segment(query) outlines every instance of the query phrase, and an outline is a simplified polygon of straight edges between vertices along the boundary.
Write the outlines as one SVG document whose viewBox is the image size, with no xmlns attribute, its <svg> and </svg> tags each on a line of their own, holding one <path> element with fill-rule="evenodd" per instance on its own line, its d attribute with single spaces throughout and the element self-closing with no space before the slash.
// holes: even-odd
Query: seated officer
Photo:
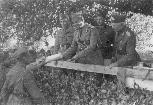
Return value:
<svg viewBox="0 0 153 105">
<path fill-rule="evenodd" d="M 140 60 L 140 58 L 138 54 L 135 49 L 136 47 L 136 36 L 132 30 L 128 27 L 126 26 L 125 22 L 126 16 L 122 14 L 117 13 L 113 13 L 115 14 L 112 14 L 111 20 L 112 24 L 111 22 L 112 27 L 116 33 L 115 37 L 114 52 L 113 61 L 111 65 L 109 66 L 111 67 L 120 66 L 118 67 L 127 66 L 132 66 L 136 64 L 138 60 L 139 62 Z"/>
<path fill-rule="evenodd" d="M 69 16 L 66 14 L 60 14 L 59 18 L 61 26 L 62 26 L 62 29 L 60 29 L 56 32 L 55 39 L 54 54 L 57 54 L 59 52 L 63 52 L 71 46 L 73 40 L 73 36 L 74 30 L 71 25 L 71 22 Z"/>
<path fill-rule="evenodd" d="M 126 15 L 121 14 L 117 13 L 113 13 L 111 17 L 111 20 L 112 24 L 111 22 L 112 27 L 114 30 L 116 34 L 115 37 L 114 51 L 112 52 L 114 52 L 114 56 L 113 57 L 112 62 L 108 67 L 108 68 L 117 67 L 133 66 L 137 64 L 138 61 L 140 61 L 140 58 L 138 54 L 135 49 L 136 47 L 136 36 L 132 30 L 128 27 L 127 27 L 125 23 Z M 121 91 L 124 89 L 126 80 L 126 71 L 124 70 L 119 70 L 117 75 L 118 81 L 119 79 L 118 84 L 119 82 L 118 87 L 119 87 L 118 90 Z"/>
<path fill-rule="evenodd" d="M 103 65 L 103 60 L 101 52 L 97 47 L 99 36 L 99 34 L 97 30 L 94 26 L 90 25 L 89 24 L 84 22 L 84 19 L 81 13 L 79 12 L 75 13 L 71 13 L 72 20 L 73 24 L 73 26 L 75 29 L 73 41 L 71 47 L 64 52 L 59 54 L 48 57 L 46 61 L 58 60 L 63 58 L 66 59 L 70 57 L 71 55 L 75 54 L 69 61 L 77 62 L 85 64 L 90 64 Z"/>
<path fill-rule="evenodd" d="M 27 48 L 19 48 L 14 54 L 13 56 L 17 58 L 17 62 L 14 67 L 11 68 L 6 75 L 6 80 L 3 86 L 0 96 L 2 103 L 4 103 L 4 105 L 36 105 L 34 104 L 46 105 L 47 103 L 44 96 L 41 92 L 39 88 L 37 86 L 35 80 L 31 71 L 31 69 L 34 67 L 26 67 L 29 63 L 33 62 L 35 59 L 34 57 L 35 53 L 26 49 Z M 38 66 L 42 65 L 43 64 L 39 64 Z"/>
<path fill-rule="evenodd" d="M 115 34 L 114 36 L 115 33 L 113 29 L 111 28 L 113 27 L 108 26 L 105 22 L 105 16 L 102 15 L 102 12 L 101 14 L 97 14 L 97 15 L 94 19 L 96 20 L 97 24 L 96 28 L 98 29 L 100 37 L 100 41 L 99 46 L 102 52 L 102 56 L 104 57 L 104 65 L 108 65 L 111 60 L 109 59 L 111 59 L 113 54 L 111 53 L 113 52 L 114 38 Z"/>
</svg>

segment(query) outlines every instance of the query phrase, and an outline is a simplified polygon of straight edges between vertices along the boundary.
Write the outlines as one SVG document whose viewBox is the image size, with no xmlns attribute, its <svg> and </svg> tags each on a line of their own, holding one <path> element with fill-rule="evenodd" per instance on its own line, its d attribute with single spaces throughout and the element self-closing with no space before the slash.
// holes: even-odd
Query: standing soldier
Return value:
<svg viewBox="0 0 153 105">
<path fill-rule="evenodd" d="M 56 32 L 55 41 L 54 54 L 57 54 L 59 52 L 63 52 L 71 46 L 73 40 L 73 36 L 74 30 L 71 25 L 71 22 L 69 16 L 66 14 L 60 14 L 59 18 L 61 26 L 62 26 L 62 29 L 61 29 Z"/>
<path fill-rule="evenodd" d="M 76 13 L 71 13 L 72 23 L 73 21 L 73 26 L 75 29 L 73 41 L 71 47 L 65 51 L 66 52 L 61 53 L 48 57 L 47 56 L 47 61 L 57 60 L 60 59 L 64 58 L 65 59 L 69 58 L 72 55 L 74 55 L 69 61 L 77 62 L 85 64 L 90 64 L 103 65 L 103 60 L 101 52 L 97 47 L 99 36 L 99 34 L 97 30 L 94 26 L 90 25 L 89 24 L 84 22 L 84 17 L 83 19 L 82 13 L 78 12 Z"/>
<path fill-rule="evenodd" d="M 100 37 L 100 41 L 99 46 L 102 52 L 102 56 L 104 57 L 104 65 L 108 65 L 110 62 L 113 54 L 111 53 L 113 52 L 114 38 L 115 34 L 114 36 L 115 33 L 113 29 L 105 23 L 105 16 L 103 16 L 103 15 L 99 13 L 95 18 L 95 19 L 97 23 L 97 24 L 96 28 L 98 29 Z"/>
<path fill-rule="evenodd" d="M 17 57 L 17 61 L 16 65 L 12 68 L 10 69 L 6 75 L 6 80 L 2 89 L 0 97 L 2 102 L 5 104 L 3 105 L 33 105 L 37 104 L 42 105 L 46 105 L 47 103 L 44 96 L 41 92 L 39 88 L 37 86 L 34 79 L 32 72 L 30 71 L 31 69 L 30 67 L 26 67 L 26 65 L 27 65 L 35 60 L 34 56 L 35 54 L 31 51 L 30 51 L 25 48 L 19 48 L 14 54 L 15 57 Z M 39 67 L 41 65 L 40 63 Z"/>
<path fill-rule="evenodd" d="M 112 64 L 109 65 L 109 68 L 116 67 L 132 66 L 136 65 L 137 62 L 140 61 L 140 58 L 138 54 L 135 49 L 136 47 L 136 36 L 132 30 L 131 32 L 131 29 L 127 27 L 125 23 L 126 15 L 121 14 L 117 13 L 113 13 L 111 17 L 111 20 L 112 24 L 111 22 L 112 27 L 115 31 L 116 32 L 115 39 L 115 43 L 114 56 L 112 60 Z M 119 85 L 117 86 L 124 86 L 121 84 L 125 84 L 125 81 L 126 71 L 122 70 L 118 72 Z"/>
</svg>

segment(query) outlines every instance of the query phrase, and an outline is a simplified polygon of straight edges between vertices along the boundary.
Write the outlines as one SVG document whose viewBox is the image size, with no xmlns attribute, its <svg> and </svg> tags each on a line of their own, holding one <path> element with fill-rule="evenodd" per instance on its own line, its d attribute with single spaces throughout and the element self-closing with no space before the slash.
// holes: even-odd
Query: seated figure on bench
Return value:
<svg viewBox="0 0 153 105">
<path fill-rule="evenodd" d="M 114 37 L 115 37 L 114 33 L 115 35 L 114 29 L 113 31 L 112 27 L 105 23 L 106 18 L 106 14 L 99 10 L 97 14 L 94 19 L 95 19 L 96 23 L 97 23 L 95 27 L 97 28 L 99 32 L 100 38 L 99 48 L 100 48 L 102 52 L 102 56 L 104 57 L 104 64 L 105 66 L 110 64 L 113 53 Z"/>
<path fill-rule="evenodd" d="M 73 39 L 74 30 L 72 26 L 71 25 L 70 16 L 69 18 L 68 14 L 63 14 L 65 13 L 61 14 L 60 13 L 59 21 L 60 19 L 60 23 L 62 27 L 62 29 L 57 30 L 55 37 L 55 43 L 54 50 L 54 54 L 57 54 L 59 52 L 63 52 L 71 46 Z"/>
<path fill-rule="evenodd" d="M 75 29 L 73 41 L 71 47 L 66 50 L 65 52 L 53 55 L 49 57 L 47 57 L 46 62 L 50 61 L 63 59 L 65 60 L 69 59 L 68 61 L 81 63 L 86 64 L 90 64 L 103 65 L 103 58 L 100 49 L 97 48 L 97 44 L 99 39 L 99 34 L 96 28 L 93 26 L 89 24 L 84 22 L 84 19 L 81 12 L 77 12 L 73 13 L 71 11 L 71 16 L 73 24 L 73 26 Z M 72 57 L 70 56 L 75 55 Z"/>
<path fill-rule="evenodd" d="M 137 64 L 140 60 L 140 58 L 138 54 L 135 49 L 136 47 L 136 36 L 132 30 L 128 27 L 127 27 L 125 23 L 126 15 L 117 13 L 113 13 L 111 16 L 111 23 L 112 27 L 114 30 L 116 34 L 115 33 L 115 38 L 113 55 L 112 62 L 107 68 L 110 69 L 113 67 L 122 67 L 133 66 Z M 117 76 L 119 85 L 118 83 L 118 87 L 119 86 L 118 90 L 121 91 L 124 89 L 126 81 L 126 71 L 124 70 L 119 70 Z"/>
<path fill-rule="evenodd" d="M 140 62 L 140 58 L 138 54 L 135 49 L 136 47 L 136 36 L 132 30 L 128 27 L 127 27 L 125 23 L 126 15 L 121 14 L 117 13 L 113 13 L 111 17 L 111 23 L 112 27 L 116 33 L 115 38 L 114 52 L 112 62 L 113 63 L 109 65 L 110 69 L 112 67 L 118 66 L 116 67 L 131 66 L 137 65 L 136 64 L 139 60 Z"/>
</svg>

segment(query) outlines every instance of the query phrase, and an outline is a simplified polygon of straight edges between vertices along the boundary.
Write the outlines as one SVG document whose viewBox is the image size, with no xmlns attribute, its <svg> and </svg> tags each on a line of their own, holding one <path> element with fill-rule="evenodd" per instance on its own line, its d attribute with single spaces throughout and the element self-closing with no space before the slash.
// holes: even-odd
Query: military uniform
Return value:
<svg viewBox="0 0 153 105">
<path fill-rule="evenodd" d="M 44 97 L 40 90 L 37 86 L 34 79 L 33 75 L 30 70 L 35 67 L 28 66 L 26 67 L 27 66 L 23 63 L 18 62 L 14 67 L 10 69 L 8 73 L 6 75 L 6 80 L 2 89 L 0 97 L 1 97 L 2 102 L 6 105 L 28 105 L 41 104 L 45 105 L 47 102 Z M 15 54 L 16 56 L 19 55 L 24 52 L 18 51 Z"/>
<path fill-rule="evenodd" d="M 113 52 L 114 41 L 115 37 L 114 39 L 115 33 L 112 28 L 106 25 L 103 26 L 96 26 L 97 30 L 98 29 L 100 36 L 100 41 L 99 46 L 102 52 L 102 57 L 103 55 L 104 59 L 111 59 L 113 55 L 112 51 Z"/>
<path fill-rule="evenodd" d="M 138 54 L 135 49 L 136 45 L 136 36 L 129 28 L 125 27 L 123 29 L 118 32 L 116 32 L 115 39 L 114 54 L 114 58 L 112 60 L 113 64 L 115 64 L 115 66 L 123 67 L 126 66 L 132 66 L 136 65 L 139 60 L 140 62 L 140 58 Z M 117 74 L 118 82 L 118 91 L 124 92 L 125 86 L 126 88 L 125 82 L 126 84 L 126 70 L 119 70 Z"/>
<path fill-rule="evenodd" d="M 67 49 L 71 46 L 73 39 L 73 37 L 74 29 L 71 27 L 66 30 L 61 29 L 57 31 L 55 38 L 55 42 L 54 53 L 55 54 L 59 52 L 63 52 L 67 50 L 65 49 Z"/>
<path fill-rule="evenodd" d="M 116 32 L 115 41 L 114 57 L 114 59 L 113 59 L 115 63 L 117 63 L 118 66 L 127 66 L 131 65 L 131 66 L 136 64 L 138 60 L 139 62 L 140 60 L 140 58 L 138 54 L 135 49 L 136 45 L 136 36 L 129 28 L 125 27 L 121 30 L 122 31 Z"/>
<path fill-rule="evenodd" d="M 68 58 L 74 54 L 76 55 L 71 58 L 76 60 L 76 62 L 87 64 L 91 64 L 102 65 L 103 63 L 103 59 L 101 53 L 101 52 L 97 47 L 99 36 L 99 34 L 95 27 L 90 25 L 86 23 L 85 22 L 84 26 L 78 29 L 74 32 L 74 36 L 73 41 L 71 47 L 62 54 L 64 59 Z"/>
<path fill-rule="evenodd" d="M 108 66 L 111 67 L 117 66 L 121 67 L 128 66 L 132 66 L 136 65 L 137 62 L 140 61 L 140 58 L 138 54 L 135 49 L 136 47 L 136 36 L 132 30 L 125 25 L 126 14 L 117 13 L 113 13 L 111 18 L 112 24 L 111 22 L 112 27 L 115 31 L 116 33 L 115 37 L 114 54 L 114 58 L 112 60 L 113 63 L 110 65 Z M 126 86 L 126 70 L 122 70 L 120 69 L 117 74 L 118 82 L 118 91 L 125 92 L 124 90 Z"/>
<path fill-rule="evenodd" d="M 6 77 L 5 69 L 1 66 L 3 65 L 0 65 L 0 92 L 4 84 Z"/>
<path fill-rule="evenodd" d="M 0 63 L 0 92 L 6 79 L 6 75 L 11 67 L 15 64 L 16 60 L 11 58 L 6 59 L 1 65 Z"/>
</svg>

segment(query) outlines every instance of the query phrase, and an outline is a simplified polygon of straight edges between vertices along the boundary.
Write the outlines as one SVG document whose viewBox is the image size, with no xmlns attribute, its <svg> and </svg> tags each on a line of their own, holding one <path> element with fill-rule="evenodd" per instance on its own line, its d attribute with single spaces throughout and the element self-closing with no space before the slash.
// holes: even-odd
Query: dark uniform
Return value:
<svg viewBox="0 0 153 105">
<path fill-rule="evenodd" d="M 135 49 L 136 45 L 136 36 L 129 28 L 125 27 L 121 30 L 122 31 L 116 32 L 115 41 L 114 58 L 112 59 L 113 61 L 116 65 L 117 66 L 121 67 L 128 66 L 132 66 L 136 65 L 139 60 L 140 62 L 140 58 L 138 54 Z M 117 75 L 118 81 L 119 79 L 118 86 L 118 91 L 121 91 L 125 89 L 126 77 L 126 71 L 124 70 L 119 70 Z"/>
<path fill-rule="evenodd" d="M 138 54 L 135 49 L 136 47 L 136 36 L 129 28 L 125 27 L 121 30 L 122 31 L 116 32 L 115 41 L 114 57 L 114 62 L 116 62 L 118 66 L 131 66 L 136 64 L 138 60 L 139 62 L 140 60 L 140 58 Z"/>
<path fill-rule="evenodd" d="M 15 66 L 16 60 L 16 59 L 10 57 L 8 58 L 1 64 L 0 65 L 0 92 L 6 79 L 6 75 L 11 67 L 13 67 L 14 64 Z"/>
<path fill-rule="evenodd" d="M 47 102 L 44 97 L 40 90 L 37 86 L 34 78 L 33 75 L 30 70 L 34 67 L 28 66 L 27 68 L 25 63 L 18 62 L 14 67 L 10 69 L 6 75 L 6 80 L 2 89 L 1 94 L 0 96 L 2 101 L 4 104 L 5 105 L 28 105 L 41 104 L 45 105 Z M 20 49 L 22 50 L 15 52 L 16 56 L 20 56 L 19 55 L 26 52 L 26 50 L 24 49 Z"/>
<path fill-rule="evenodd" d="M 7 69 L 4 69 L 3 65 L 0 65 L 0 92 L 2 88 L 6 79 L 6 73 L 5 70 Z"/>
<path fill-rule="evenodd" d="M 54 55 L 55 54 L 59 52 L 63 52 L 67 50 L 65 49 L 68 49 L 71 45 L 73 40 L 73 36 L 74 30 L 72 27 L 70 27 L 66 30 L 61 29 L 57 31 L 55 38 Z"/>
<path fill-rule="evenodd" d="M 98 41 L 99 37 L 99 34 L 97 30 L 94 26 L 88 25 L 90 24 L 84 23 L 86 24 L 82 27 L 78 29 L 74 32 L 74 36 L 73 41 L 71 46 L 67 51 L 63 53 L 63 58 L 70 58 L 68 57 L 74 54 L 76 55 L 71 58 L 76 60 L 76 62 L 87 64 L 90 64 L 103 65 L 103 60 L 100 49 L 97 48 Z"/>
<path fill-rule="evenodd" d="M 115 31 L 116 33 L 115 37 L 114 54 L 114 59 L 113 57 L 112 62 L 113 62 L 110 67 L 117 66 L 121 67 L 128 66 L 132 66 L 136 65 L 137 62 L 140 61 L 140 58 L 138 54 L 135 49 L 136 47 L 136 36 L 132 30 L 131 32 L 131 29 L 127 27 L 126 27 L 125 23 L 126 15 L 122 14 L 121 14 L 116 13 L 112 14 L 112 27 Z M 125 89 L 126 75 L 126 70 L 119 70 L 117 74 L 118 82 L 118 91 L 121 91 Z"/>
<path fill-rule="evenodd" d="M 113 48 L 114 44 L 115 34 L 114 30 L 109 26 L 105 25 L 101 26 L 96 26 L 97 30 L 98 29 L 100 36 L 100 48 L 102 51 L 102 55 L 104 58 L 105 59 L 111 59 L 113 55 Z"/>
</svg>

